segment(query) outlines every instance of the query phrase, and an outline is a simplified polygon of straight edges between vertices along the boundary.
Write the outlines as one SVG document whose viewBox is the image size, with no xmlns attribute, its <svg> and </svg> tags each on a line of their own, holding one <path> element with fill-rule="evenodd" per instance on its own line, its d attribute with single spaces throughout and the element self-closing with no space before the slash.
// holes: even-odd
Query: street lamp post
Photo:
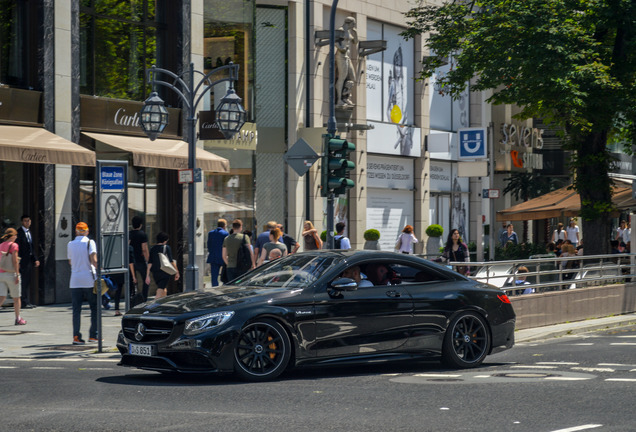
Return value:
<svg viewBox="0 0 636 432">
<path fill-rule="evenodd" d="M 333 0 L 330 13 L 329 64 L 329 115 L 327 123 L 327 133 L 330 137 L 334 137 L 337 131 L 337 125 L 335 115 L 335 18 L 338 2 L 338 0 Z M 334 203 L 335 195 L 333 191 L 329 190 L 327 197 L 327 218 L 326 245 L 327 249 L 334 249 Z"/>
<path fill-rule="evenodd" d="M 153 66 L 147 70 L 148 83 L 154 87 L 158 85 L 170 88 L 178 95 L 183 104 L 184 119 L 186 123 L 188 150 L 188 167 L 194 173 L 196 166 L 196 128 L 197 114 L 196 109 L 200 101 L 216 84 L 229 81 L 230 87 L 226 95 L 220 102 L 215 111 L 217 125 L 227 140 L 240 131 L 246 119 L 246 112 L 241 103 L 241 98 L 235 93 L 232 83 L 238 79 L 239 65 L 231 64 L 214 69 L 206 74 L 194 69 L 192 62 L 184 74 L 178 75 L 168 70 Z M 195 291 L 198 286 L 199 276 L 196 261 L 196 189 L 193 181 L 188 186 L 188 265 L 186 269 L 186 291 Z M 168 123 L 168 113 L 161 99 L 154 90 L 145 102 L 140 114 L 141 127 L 149 138 L 153 140 L 163 131 Z M 213 81 L 211 76 L 223 71 L 228 72 L 228 76 Z M 157 73 L 164 75 L 170 80 L 163 80 L 157 77 Z M 195 75 L 203 76 L 195 86 Z"/>
</svg>

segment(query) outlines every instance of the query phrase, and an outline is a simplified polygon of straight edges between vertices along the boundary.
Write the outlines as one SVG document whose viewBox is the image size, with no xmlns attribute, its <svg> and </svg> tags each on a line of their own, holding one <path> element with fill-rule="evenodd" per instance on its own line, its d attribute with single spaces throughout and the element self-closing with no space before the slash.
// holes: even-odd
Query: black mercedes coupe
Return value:
<svg viewBox="0 0 636 432">
<path fill-rule="evenodd" d="M 290 367 L 431 357 L 438 357 L 451 368 L 469 368 L 479 366 L 488 354 L 511 348 L 514 343 L 515 313 L 508 297 L 498 288 L 471 280 L 441 265 L 410 255 L 376 251 L 316 251 L 295 254 L 275 260 L 246 274 L 223 286 L 203 291 L 176 294 L 136 306 L 123 316 L 117 346 L 122 356 L 120 365 L 167 373 L 234 373 L 247 381 L 262 381 L 274 379 Z"/>
</svg>

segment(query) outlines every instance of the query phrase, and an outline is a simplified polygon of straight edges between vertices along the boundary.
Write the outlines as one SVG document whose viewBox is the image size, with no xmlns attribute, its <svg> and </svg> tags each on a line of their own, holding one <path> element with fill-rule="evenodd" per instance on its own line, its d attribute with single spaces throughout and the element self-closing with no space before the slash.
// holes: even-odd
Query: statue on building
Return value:
<svg viewBox="0 0 636 432">
<path fill-rule="evenodd" d="M 352 17 L 347 17 L 344 21 L 343 25 L 338 29 L 344 32 L 344 36 L 335 40 L 335 55 L 336 77 L 335 88 L 336 106 L 343 107 L 353 107 L 355 104 L 351 101 L 352 90 L 356 83 L 356 77 L 355 68 L 350 53 L 351 49 L 355 49 L 358 43 L 358 38 L 356 28 L 356 20 Z"/>
</svg>

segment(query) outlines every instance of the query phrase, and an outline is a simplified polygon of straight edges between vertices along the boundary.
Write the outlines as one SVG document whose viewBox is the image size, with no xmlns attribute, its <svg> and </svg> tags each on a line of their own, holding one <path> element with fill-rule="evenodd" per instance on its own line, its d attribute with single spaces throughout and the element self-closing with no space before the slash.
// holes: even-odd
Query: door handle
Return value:
<svg viewBox="0 0 636 432">
<path fill-rule="evenodd" d="M 401 297 L 401 293 L 397 291 L 393 290 L 389 290 L 391 291 L 387 291 L 386 294 L 389 297 Z"/>
</svg>

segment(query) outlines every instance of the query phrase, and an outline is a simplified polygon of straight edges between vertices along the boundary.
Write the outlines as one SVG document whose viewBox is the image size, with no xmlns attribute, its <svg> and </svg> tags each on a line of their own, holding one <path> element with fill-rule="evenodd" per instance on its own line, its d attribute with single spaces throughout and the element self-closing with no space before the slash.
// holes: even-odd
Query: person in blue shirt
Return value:
<svg viewBox="0 0 636 432">
<path fill-rule="evenodd" d="M 514 229 L 513 224 L 509 223 L 507 226 L 507 230 L 502 236 L 501 240 L 502 244 L 501 244 L 504 248 L 510 241 L 514 244 L 518 244 L 519 243 L 517 235 L 514 231 Z"/>
<path fill-rule="evenodd" d="M 207 241 L 208 253 L 207 263 L 210 263 L 211 273 L 211 280 L 212 286 L 219 286 L 218 278 L 222 269 L 225 264 L 222 255 L 222 250 L 223 242 L 229 234 L 226 230 L 227 222 L 225 219 L 218 219 L 217 224 L 217 228 L 209 232 Z"/>
</svg>

